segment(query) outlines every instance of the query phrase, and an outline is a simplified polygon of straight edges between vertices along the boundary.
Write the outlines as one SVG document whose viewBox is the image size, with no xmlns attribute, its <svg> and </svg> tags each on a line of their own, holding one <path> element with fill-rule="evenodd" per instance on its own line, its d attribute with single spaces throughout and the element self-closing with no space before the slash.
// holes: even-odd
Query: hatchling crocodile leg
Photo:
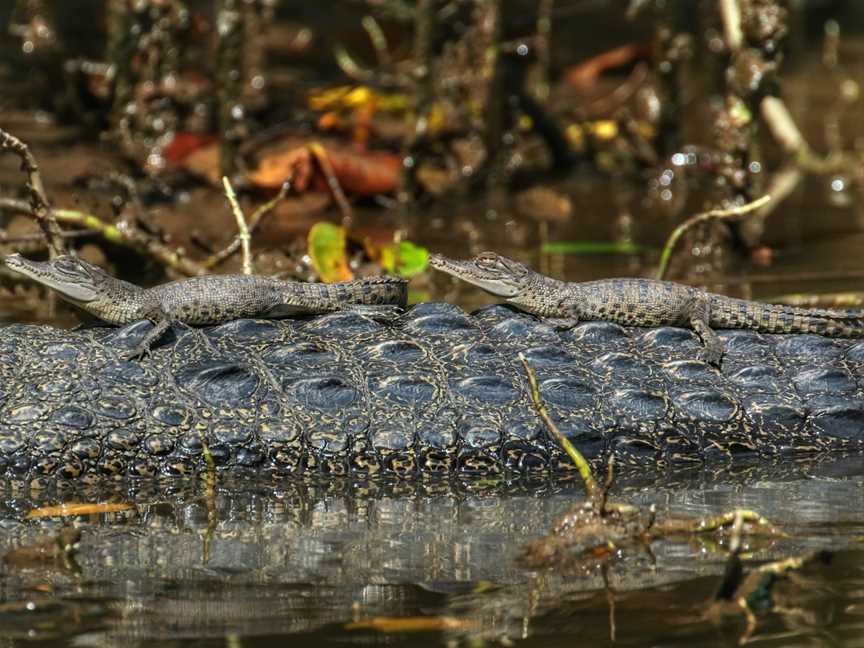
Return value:
<svg viewBox="0 0 864 648">
<path fill-rule="evenodd" d="M 710 303 L 706 296 L 700 295 L 693 298 L 687 308 L 687 315 L 690 325 L 699 337 L 704 345 L 703 357 L 708 364 L 719 367 L 724 353 L 724 344 L 717 334 L 710 326 Z"/>
</svg>

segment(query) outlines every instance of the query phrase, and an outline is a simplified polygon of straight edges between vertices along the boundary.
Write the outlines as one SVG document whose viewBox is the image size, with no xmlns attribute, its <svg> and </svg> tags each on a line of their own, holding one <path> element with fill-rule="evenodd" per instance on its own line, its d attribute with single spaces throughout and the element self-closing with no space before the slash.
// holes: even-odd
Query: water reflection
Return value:
<svg viewBox="0 0 864 648">
<path fill-rule="evenodd" d="M 541 645 L 608 642 L 613 620 L 617 642 L 733 644 L 743 629 L 743 619 L 732 618 L 717 626 L 704 619 L 705 604 L 717 589 L 726 559 L 725 549 L 710 538 L 654 542 L 653 554 L 629 548 L 605 569 L 596 566 L 541 574 L 524 570 L 513 561 L 523 544 L 543 534 L 582 494 L 578 485 L 545 484 L 472 487 L 457 484 L 389 485 L 338 483 L 321 486 L 237 482 L 220 484 L 210 504 L 194 483 L 113 492 L 109 497 L 136 502 L 137 510 L 79 517 L 73 523 L 82 531 L 77 573 L 56 563 L 7 565 L 1 579 L 0 626 L 7 637 L 42 638 L 45 645 L 171 645 L 181 637 L 256 636 L 255 645 L 282 645 L 287 633 L 306 640 L 439 642 L 449 639 L 525 640 Z M 754 468 L 737 475 L 700 470 L 691 475 L 625 477 L 616 490 L 616 499 L 640 506 L 656 504 L 661 514 L 703 516 L 741 507 L 756 509 L 789 532 L 791 537 L 754 541 L 745 550 L 748 566 L 826 547 L 836 552 L 830 566 L 810 566 L 785 585 L 783 602 L 798 612 L 761 617 L 755 638 L 770 645 L 800 644 L 816 639 L 840 643 L 857 635 L 864 603 L 864 553 L 855 542 L 864 532 L 864 481 L 861 458 L 854 457 L 823 463 Z M 63 526 L 55 520 L 24 521 L 26 511 L 60 497 L 45 493 L 36 501 L 7 493 L 3 500 L 2 553 L 56 533 Z M 69 501 L 105 499 L 109 494 L 64 494 Z"/>
</svg>

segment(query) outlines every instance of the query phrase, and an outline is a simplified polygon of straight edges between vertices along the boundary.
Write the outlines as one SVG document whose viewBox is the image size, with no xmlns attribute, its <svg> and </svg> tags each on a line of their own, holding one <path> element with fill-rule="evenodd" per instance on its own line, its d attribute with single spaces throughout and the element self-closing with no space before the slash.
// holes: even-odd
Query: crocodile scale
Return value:
<svg viewBox="0 0 864 648">
<path fill-rule="evenodd" d="M 546 406 L 564 433 L 589 457 L 600 462 L 613 454 L 619 462 L 638 466 L 732 459 L 736 456 L 782 458 L 785 454 L 864 450 L 864 342 L 802 334 L 767 334 L 748 330 L 720 331 L 726 352 L 721 370 L 696 359 L 701 343 L 693 331 L 677 327 L 631 328 L 608 322 L 587 322 L 562 332 L 532 316 L 497 305 L 470 315 L 450 304 L 417 305 L 393 322 L 383 323 L 350 311 L 293 320 L 238 320 L 205 329 L 174 329 L 140 363 L 121 359 L 153 326 L 144 320 L 118 329 L 93 329 L 72 332 L 41 325 L 12 324 L 0 328 L 0 476 L 39 487 L 59 479 L 78 483 L 202 472 L 205 444 L 220 469 L 311 478 L 347 474 L 361 478 L 385 475 L 405 479 L 434 475 L 476 477 L 554 473 L 573 469 L 536 416 L 518 355 L 522 351 L 536 372 Z"/>
</svg>

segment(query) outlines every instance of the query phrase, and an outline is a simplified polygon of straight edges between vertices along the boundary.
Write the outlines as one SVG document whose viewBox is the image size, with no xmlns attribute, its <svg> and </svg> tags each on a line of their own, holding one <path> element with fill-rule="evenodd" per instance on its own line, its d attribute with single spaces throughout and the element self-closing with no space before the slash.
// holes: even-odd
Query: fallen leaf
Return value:
<svg viewBox="0 0 864 648">
<path fill-rule="evenodd" d="M 353 279 L 353 274 L 348 266 L 346 251 L 346 232 L 343 227 L 327 222 L 318 222 L 310 229 L 308 237 L 308 251 L 314 267 L 323 282 L 330 283 L 340 281 L 348 281 Z"/>
</svg>

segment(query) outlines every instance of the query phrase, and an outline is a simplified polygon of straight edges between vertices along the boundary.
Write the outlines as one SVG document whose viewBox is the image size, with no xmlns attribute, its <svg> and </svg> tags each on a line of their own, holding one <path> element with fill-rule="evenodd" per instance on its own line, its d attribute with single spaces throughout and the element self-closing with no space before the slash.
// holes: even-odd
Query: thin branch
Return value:
<svg viewBox="0 0 864 648">
<path fill-rule="evenodd" d="M 266 216 L 270 214 L 275 208 L 285 197 L 290 189 L 290 183 L 284 183 L 279 192 L 274 198 L 257 208 L 248 220 L 248 229 L 251 236 Z M 201 263 L 203 267 L 209 270 L 219 265 L 234 254 L 241 248 L 241 241 L 239 237 L 234 237 L 230 243 L 222 249 L 214 253 Z"/>
<path fill-rule="evenodd" d="M 361 23 L 368 35 L 375 51 L 377 60 L 378 67 L 389 67 L 391 64 L 391 58 L 389 52 L 389 48 L 386 37 L 380 25 L 372 15 L 367 15 L 362 18 Z"/>
<path fill-rule="evenodd" d="M 550 433 L 570 457 L 576 466 L 583 480 L 589 500 L 595 504 L 601 503 L 604 497 L 591 472 L 590 465 L 584 457 L 561 432 L 550 416 L 542 400 L 538 383 L 534 372 L 521 351 L 518 356 L 528 377 L 533 404 L 538 414 Z M 603 510 L 598 507 L 598 511 Z"/>
<path fill-rule="evenodd" d="M 754 201 L 740 206 L 727 209 L 718 209 L 698 214 L 690 218 L 676 228 L 669 237 L 662 251 L 656 277 L 661 280 L 665 276 L 671 256 L 678 242 L 685 232 L 697 225 L 708 220 L 718 219 L 739 218 L 758 209 L 768 203 L 771 199 L 771 195 L 766 195 Z"/>
<path fill-rule="evenodd" d="M 326 150 L 319 142 L 313 142 L 308 145 L 310 151 L 320 166 L 325 177 L 329 188 L 343 215 L 343 219 L 342 226 L 349 230 L 353 222 L 353 211 L 342 188 Z"/>
<path fill-rule="evenodd" d="M 236 194 L 228 177 L 222 176 L 223 184 L 226 196 L 229 202 L 236 220 L 238 228 L 238 237 L 242 251 L 242 262 L 243 274 L 248 275 L 253 274 L 251 255 L 251 238 L 247 224 L 243 213 L 238 202 Z"/>
<path fill-rule="evenodd" d="M 27 176 L 27 182 L 26 186 L 30 195 L 30 209 L 27 213 L 34 217 L 42 230 L 49 247 L 52 256 L 62 255 L 65 251 L 62 241 L 62 234 L 53 213 L 46 194 L 37 162 L 26 144 L 16 137 L 4 130 L 0 129 L 0 150 L 8 150 L 16 154 L 21 160 L 21 167 Z"/>
<path fill-rule="evenodd" d="M 743 41 L 742 21 L 741 10 L 738 0 L 719 0 L 719 11 L 722 20 L 724 31 L 724 39 L 727 47 L 730 52 L 735 52 L 740 49 Z"/>
<path fill-rule="evenodd" d="M 165 245 L 150 235 L 132 225 L 121 222 L 115 225 L 104 221 L 95 215 L 75 210 L 54 209 L 52 213 L 57 222 L 78 226 L 98 234 L 108 241 L 126 246 L 154 259 L 166 267 L 186 276 L 195 276 L 207 274 L 207 269 L 196 262 L 186 257 L 179 251 Z M 33 216 L 33 209 L 27 202 L 0 197 L 0 209 Z"/>
</svg>

